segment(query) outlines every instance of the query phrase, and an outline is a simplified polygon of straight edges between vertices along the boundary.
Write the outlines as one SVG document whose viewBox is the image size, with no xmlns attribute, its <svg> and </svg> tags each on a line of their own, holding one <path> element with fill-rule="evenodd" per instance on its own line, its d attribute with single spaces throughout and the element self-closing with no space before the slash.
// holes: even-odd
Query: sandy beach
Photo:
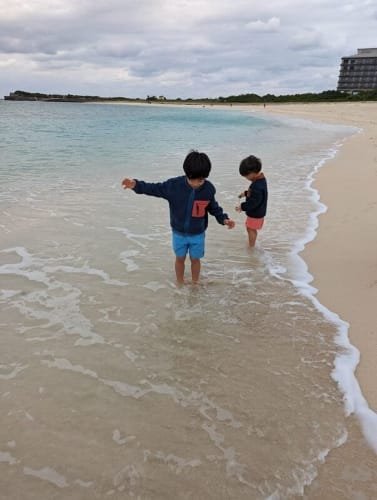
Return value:
<svg viewBox="0 0 377 500">
<path fill-rule="evenodd" d="M 147 105 L 151 110 L 108 106 L 62 106 L 57 103 L 4 103 L 9 149 L 3 169 L 0 323 L 4 359 L 0 367 L 0 393 L 4 416 L 0 436 L 0 499 L 21 498 L 91 499 L 96 498 L 212 499 L 329 500 L 377 499 L 377 425 L 374 354 L 376 341 L 373 307 L 376 302 L 376 232 L 374 191 L 377 161 L 377 103 L 246 106 L 215 106 L 211 109 L 156 109 L 174 104 Z M 202 143 L 213 147 L 221 197 L 232 209 L 242 181 L 228 165 L 256 143 L 271 185 L 270 225 L 262 235 L 257 252 L 247 252 L 243 225 L 228 233 L 218 223 L 210 229 L 204 287 L 177 289 L 171 279 L 170 234 L 158 199 L 140 200 L 120 189 L 120 180 L 133 171 L 145 180 L 161 167 L 161 174 L 172 175 L 185 144 L 196 144 L 199 136 Z M 299 118 L 351 125 L 351 129 L 302 122 Z M 21 149 L 19 132 L 27 123 L 30 132 Z"/>
<path fill-rule="evenodd" d="M 376 315 L 377 293 L 377 201 L 376 196 L 377 174 L 377 103 L 347 103 L 283 105 L 269 106 L 268 112 L 284 114 L 323 121 L 329 123 L 342 123 L 360 128 L 361 132 L 346 140 L 334 159 L 326 163 L 316 177 L 313 187 L 319 190 L 321 201 L 328 207 L 327 212 L 320 216 L 318 235 L 305 249 L 303 256 L 314 279 L 313 284 L 318 290 L 318 298 L 327 307 L 349 323 L 349 337 L 351 342 L 360 352 L 360 361 L 356 371 L 356 375 L 364 395 L 373 411 L 377 411 L 377 366 L 376 362 L 377 342 L 377 319 Z"/>
<path fill-rule="evenodd" d="M 377 102 L 359 103 L 332 103 L 269 105 L 263 111 L 267 113 L 287 115 L 325 122 L 349 125 L 359 128 L 360 132 L 347 139 L 334 158 L 328 161 L 317 173 L 313 185 L 319 192 L 321 202 L 326 205 L 327 211 L 319 217 L 319 226 L 316 238 L 307 245 L 302 255 L 313 277 L 312 285 L 318 290 L 317 299 L 349 324 L 348 335 L 350 342 L 360 351 L 360 358 L 355 374 L 363 395 L 372 411 L 377 412 L 377 365 L 376 361 L 377 343 L 377 317 L 376 313 L 377 295 L 377 205 L 376 191 L 377 179 Z M 377 456 L 365 443 L 359 422 L 351 414 L 351 424 L 347 442 L 326 457 L 326 466 L 320 472 L 316 480 L 306 491 L 308 498 L 338 498 L 336 485 L 347 479 L 350 483 L 349 498 L 356 498 L 359 490 L 369 498 L 377 496 L 377 486 L 372 478 L 362 478 L 358 473 L 358 463 L 367 464 L 370 471 L 376 470 Z"/>
</svg>

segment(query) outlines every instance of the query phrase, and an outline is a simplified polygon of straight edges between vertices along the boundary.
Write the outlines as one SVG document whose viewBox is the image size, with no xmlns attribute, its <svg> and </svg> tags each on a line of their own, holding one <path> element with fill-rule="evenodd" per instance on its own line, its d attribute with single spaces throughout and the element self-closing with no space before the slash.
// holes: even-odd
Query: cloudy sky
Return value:
<svg viewBox="0 0 377 500">
<path fill-rule="evenodd" d="M 149 95 L 164 95 L 169 98 L 214 97 L 252 92 L 262 95 L 268 93 L 282 94 L 324 90 L 336 88 L 341 56 L 354 54 L 359 47 L 377 47 L 377 0 L 100 0 L 0 0 L 0 97 L 14 90 L 38 91 L 49 93 L 71 93 L 106 96 L 145 97 Z"/>
</svg>

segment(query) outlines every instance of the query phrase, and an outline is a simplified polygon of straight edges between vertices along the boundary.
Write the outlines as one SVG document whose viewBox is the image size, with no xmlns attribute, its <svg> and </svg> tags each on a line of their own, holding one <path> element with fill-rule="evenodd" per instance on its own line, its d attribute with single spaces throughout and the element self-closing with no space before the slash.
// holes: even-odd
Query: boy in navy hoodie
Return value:
<svg viewBox="0 0 377 500">
<path fill-rule="evenodd" d="M 248 190 L 241 193 L 238 198 L 246 197 L 245 201 L 235 208 L 239 212 L 245 211 L 247 216 L 245 223 L 248 235 L 249 245 L 251 248 L 255 246 L 257 235 L 257 231 L 261 229 L 263 225 L 267 207 L 268 196 L 268 192 L 266 179 L 262 171 L 262 164 L 260 159 L 251 155 L 241 161 L 239 169 L 239 174 L 251 182 Z"/>
<path fill-rule="evenodd" d="M 183 164 L 184 176 L 175 177 L 159 183 L 149 183 L 135 179 L 126 178 L 121 182 L 124 189 L 132 189 L 135 193 L 164 198 L 168 201 L 170 212 L 170 224 L 172 228 L 172 238 L 173 248 L 176 256 L 175 267 L 176 276 L 178 284 L 184 283 L 185 260 L 188 252 L 191 260 L 191 271 L 193 283 L 198 283 L 200 274 L 201 263 L 200 259 L 204 256 L 205 240 L 205 234 L 208 224 L 208 213 L 215 217 L 219 224 L 225 225 L 231 230 L 235 224 L 218 204 L 215 198 L 215 187 L 207 179 L 211 169 L 211 162 L 206 154 L 196 151 L 191 151 L 186 157 Z"/>
</svg>

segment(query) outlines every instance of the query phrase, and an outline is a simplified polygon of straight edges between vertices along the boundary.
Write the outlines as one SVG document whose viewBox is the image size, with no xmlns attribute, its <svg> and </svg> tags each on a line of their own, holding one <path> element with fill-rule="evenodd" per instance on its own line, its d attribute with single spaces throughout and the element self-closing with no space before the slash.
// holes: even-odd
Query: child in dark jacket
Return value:
<svg viewBox="0 0 377 500">
<path fill-rule="evenodd" d="M 263 225 L 267 207 L 268 196 L 267 181 L 262 171 L 262 164 L 259 158 L 251 155 L 241 161 L 239 169 L 240 175 L 251 182 L 248 190 L 241 193 L 238 198 L 246 197 L 245 201 L 235 208 L 239 212 L 245 211 L 247 216 L 245 223 L 248 235 L 249 245 L 251 248 L 255 246 L 257 235 L 257 231 L 261 229 Z"/>
<path fill-rule="evenodd" d="M 184 283 L 185 260 L 188 252 L 191 260 L 191 271 L 193 284 L 199 282 L 201 264 L 200 260 L 204 255 L 205 232 L 208 225 L 208 213 L 215 217 L 219 224 L 226 225 L 230 230 L 235 224 L 218 204 L 215 198 L 215 187 L 207 179 L 211 169 L 211 162 L 206 154 L 195 151 L 191 151 L 186 157 L 183 164 L 184 176 L 175 177 L 159 183 L 149 183 L 135 179 L 126 178 L 121 182 L 124 189 L 133 189 L 135 193 L 164 198 L 168 201 L 170 212 L 170 224 L 172 228 L 172 238 L 173 248 L 176 256 L 175 267 L 176 277 L 179 284 Z"/>
</svg>

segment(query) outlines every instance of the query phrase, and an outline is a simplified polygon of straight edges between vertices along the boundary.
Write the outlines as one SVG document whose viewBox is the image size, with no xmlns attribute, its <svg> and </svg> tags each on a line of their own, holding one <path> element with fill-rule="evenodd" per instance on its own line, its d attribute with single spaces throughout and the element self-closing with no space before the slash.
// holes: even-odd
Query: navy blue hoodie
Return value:
<svg viewBox="0 0 377 500">
<path fill-rule="evenodd" d="M 214 216 L 219 224 L 224 224 L 224 220 L 228 219 L 228 216 L 218 204 L 215 198 L 215 188 L 212 183 L 206 180 L 203 185 L 195 189 L 188 184 L 186 176 L 179 176 L 160 183 L 149 183 L 135 179 L 136 184 L 133 190 L 138 194 L 142 194 L 164 198 L 169 202 L 170 216 L 170 223 L 173 230 L 183 234 L 199 234 L 205 231 L 208 225 L 208 213 Z"/>
<path fill-rule="evenodd" d="M 245 192 L 246 196 L 246 201 L 241 204 L 241 209 L 246 212 L 247 216 L 254 218 L 262 218 L 266 215 L 268 195 L 267 184 L 266 180 L 263 174 L 261 174 L 260 177 L 253 181 L 250 186 L 247 192 Z"/>
</svg>

